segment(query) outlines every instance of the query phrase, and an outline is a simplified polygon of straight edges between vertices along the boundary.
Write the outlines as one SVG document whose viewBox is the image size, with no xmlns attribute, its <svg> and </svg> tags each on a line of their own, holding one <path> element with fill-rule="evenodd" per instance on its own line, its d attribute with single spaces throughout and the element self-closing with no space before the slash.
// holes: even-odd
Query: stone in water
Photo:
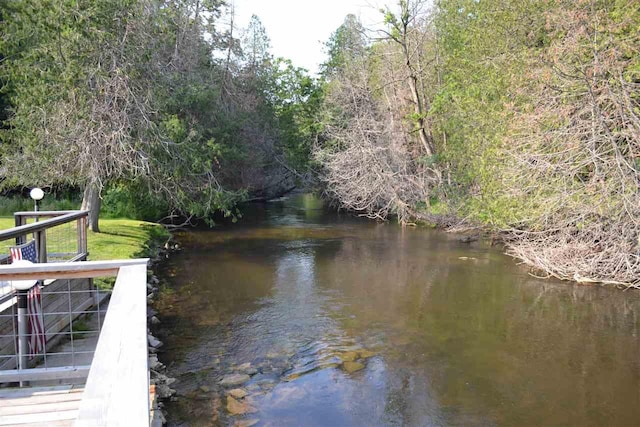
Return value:
<svg viewBox="0 0 640 427">
<path fill-rule="evenodd" d="M 245 420 L 239 420 L 235 423 L 234 427 L 249 427 L 253 426 L 259 422 L 261 420 L 257 419 L 247 419 Z"/>
<path fill-rule="evenodd" d="M 248 395 L 248 392 L 245 390 L 240 388 L 236 388 L 229 391 L 228 390 L 228 394 L 237 399 L 241 399 Z"/>
<path fill-rule="evenodd" d="M 344 362 L 351 362 L 355 361 L 358 357 L 358 353 L 354 351 L 350 351 L 339 354 L 339 358 Z"/>
<path fill-rule="evenodd" d="M 241 402 L 235 399 L 231 396 L 227 396 L 227 410 L 230 414 L 235 415 L 242 415 L 248 413 L 254 413 L 258 411 L 247 402 Z"/>
<path fill-rule="evenodd" d="M 244 383 L 248 381 L 249 381 L 250 377 L 249 375 L 243 374 L 232 374 L 226 376 L 220 381 L 220 385 L 225 386 L 236 386 Z"/>
<path fill-rule="evenodd" d="M 344 362 L 343 367 L 346 372 L 351 373 L 356 372 L 364 368 L 366 366 L 363 364 L 358 362 L 350 361 L 346 361 L 348 362 Z"/>
</svg>

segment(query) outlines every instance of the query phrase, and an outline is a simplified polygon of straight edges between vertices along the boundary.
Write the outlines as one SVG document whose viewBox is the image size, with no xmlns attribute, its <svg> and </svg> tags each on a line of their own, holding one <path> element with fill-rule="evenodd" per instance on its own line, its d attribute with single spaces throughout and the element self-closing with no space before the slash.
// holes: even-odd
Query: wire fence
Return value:
<svg viewBox="0 0 640 427">
<path fill-rule="evenodd" d="M 104 317 L 105 305 L 111 290 L 96 288 L 92 279 L 73 279 L 40 281 L 23 294 L 15 290 L 12 282 L 0 280 L 0 370 L 37 367 L 48 368 L 85 366 L 90 365 Z M 37 263 L 79 261 L 87 257 L 86 211 L 51 211 L 47 212 L 18 212 L 14 214 L 16 227 L 6 230 L 0 230 L 0 264 L 8 264 L 12 262 L 11 249 L 20 247 L 20 256 L 27 255 L 26 249 L 21 245 L 25 244 L 32 249 L 28 254 Z"/>
<path fill-rule="evenodd" d="M 86 228 L 88 211 L 44 211 L 42 212 L 16 212 L 14 215 L 16 227 L 8 230 L 0 230 L 0 264 L 7 264 L 11 262 L 9 252 L 11 247 L 32 240 L 36 242 L 38 257 L 38 262 L 75 261 L 87 252 L 87 239 Z M 25 230 L 20 234 L 19 230 Z"/>
<path fill-rule="evenodd" d="M 58 225 L 51 227 L 46 230 L 46 253 L 48 262 L 69 261 L 78 255 L 78 226 L 77 222 L 70 222 Z M 16 245 L 16 241 L 11 240 L 0 241 L 0 264 L 10 264 L 10 248 Z M 34 234 L 24 234 L 24 240 L 27 241 L 37 238 Z M 27 218 L 24 224 L 32 224 L 36 223 L 35 218 Z"/>
<path fill-rule="evenodd" d="M 48 368 L 65 367 L 80 367 L 90 365 L 106 312 L 106 305 L 112 290 L 104 290 L 94 287 L 91 279 L 68 279 L 47 281 L 40 286 L 39 313 L 32 314 L 29 318 L 29 326 L 24 338 L 28 344 L 28 367 Z M 20 353 L 19 349 L 18 304 L 16 304 L 16 296 L 12 295 L 0 304 L 0 370 L 13 369 L 19 366 Z M 33 326 L 39 321 L 43 329 Z"/>
</svg>

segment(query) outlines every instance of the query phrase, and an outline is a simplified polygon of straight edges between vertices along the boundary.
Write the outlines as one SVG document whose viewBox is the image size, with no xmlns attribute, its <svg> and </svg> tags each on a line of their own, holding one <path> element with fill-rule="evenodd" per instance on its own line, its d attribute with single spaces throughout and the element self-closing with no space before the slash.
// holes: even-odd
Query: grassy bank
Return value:
<svg viewBox="0 0 640 427">
<path fill-rule="evenodd" d="M 100 219 L 101 233 L 89 232 L 88 237 L 89 260 L 123 259 L 153 256 L 153 249 L 163 243 L 169 236 L 168 232 L 160 225 L 143 221 L 124 219 Z M 14 219 L 10 217 L 0 217 L 0 230 L 7 229 L 14 226 Z"/>
</svg>

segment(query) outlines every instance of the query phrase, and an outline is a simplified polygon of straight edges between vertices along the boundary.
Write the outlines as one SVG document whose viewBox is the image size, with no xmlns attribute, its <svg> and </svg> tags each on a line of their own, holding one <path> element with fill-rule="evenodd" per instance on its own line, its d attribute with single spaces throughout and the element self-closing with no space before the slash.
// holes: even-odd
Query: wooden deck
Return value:
<svg viewBox="0 0 640 427">
<path fill-rule="evenodd" d="M 24 267 L 15 265 L 0 266 L 0 280 L 23 280 L 30 277 L 36 280 L 100 277 L 115 275 L 116 280 L 90 368 L 82 367 L 89 374 L 84 386 L 40 387 L 17 389 L 0 389 L 0 426 L 12 425 L 23 426 L 123 426 L 143 426 L 157 423 L 152 405 L 154 397 L 150 391 L 148 362 L 146 313 L 147 309 L 146 290 L 147 259 L 131 260 L 95 261 L 37 264 Z M 40 369 L 20 369 L 0 371 L 0 378 L 4 382 L 28 381 L 35 385 L 37 381 L 56 379 L 65 381 L 77 376 L 78 367 L 63 367 Z"/>
<path fill-rule="evenodd" d="M 0 426 L 72 426 L 77 417 L 84 390 L 84 385 L 59 385 L 61 386 L 16 388 L 6 388 L 0 389 Z"/>
</svg>

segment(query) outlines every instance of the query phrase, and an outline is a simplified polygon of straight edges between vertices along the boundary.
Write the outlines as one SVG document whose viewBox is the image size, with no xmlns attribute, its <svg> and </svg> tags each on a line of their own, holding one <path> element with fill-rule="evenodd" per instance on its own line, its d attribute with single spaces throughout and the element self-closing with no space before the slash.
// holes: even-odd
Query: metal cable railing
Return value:
<svg viewBox="0 0 640 427">
<path fill-rule="evenodd" d="M 44 368 L 54 367 L 55 365 L 77 367 L 90 362 L 92 354 L 91 336 L 98 337 L 104 309 L 100 304 L 111 291 L 97 289 L 90 278 L 63 280 L 42 280 L 21 295 L 9 282 L 0 278 L 0 370 L 40 366 Z M 37 212 L 18 212 L 14 214 L 16 227 L 0 231 L 0 263 L 9 264 L 11 260 L 10 248 L 22 248 L 19 253 L 31 261 L 39 263 L 87 260 L 87 211 L 41 211 Z"/>
<path fill-rule="evenodd" d="M 51 280 L 47 286 L 42 286 L 39 291 L 39 312 L 28 318 L 29 326 L 24 337 L 29 348 L 27 365 L 31 367 L 50 368 L 63 366 L 80 367 L 89 365 L 92 358 L 99 333 L 103 322 L 108 300 L 111 290 L 94 288 L 90 279 Z M 20 356 L 18 341 L 18 307 L 15 295 L 12 299 L 0 305 L 0 369 L 14 369 L 19 366 Z M 42 327 L 32 326 L 39 321 Z"/>
</svg>

